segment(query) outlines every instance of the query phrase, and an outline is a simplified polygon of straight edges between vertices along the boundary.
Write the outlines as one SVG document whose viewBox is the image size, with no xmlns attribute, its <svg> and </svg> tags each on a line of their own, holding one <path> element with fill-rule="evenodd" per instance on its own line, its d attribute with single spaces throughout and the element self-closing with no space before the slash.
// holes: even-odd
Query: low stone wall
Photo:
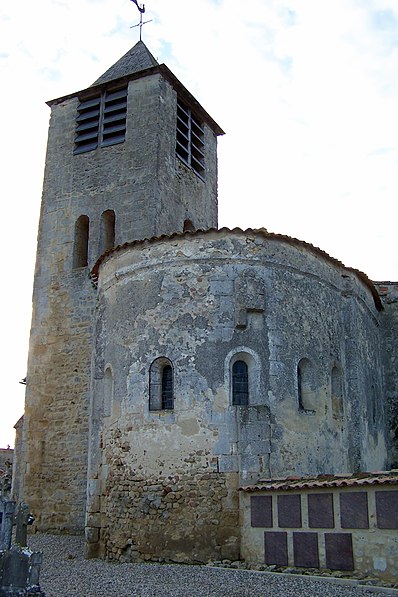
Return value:
<svg viewBox="0 0 398 597">
<path fill-rule="evenodd" d="M 272 481 L 245 488 L 241 492 L 241 507 L 244 516 L 243 521 L 241 556 L 247 561 L 279 566 L 293 566 L 301 568 L 314 568 L 356 572 L 373 575 L 387 581 L 398 581 L 398 473 L 339 478 Z"/>
<path fill-rule="evenodd" d="M 214 472 L 206 472 L 197 468 L 193 474 L 176 474 L 167 478 L 153 479 L 145 479 L 139 475 L 113 474 L 107 483 L 106 495 L 102 500 L 106 514 L 106 525 L 101 531 L 104 554 L 107 559 L 123 562 L 152 561 L 195 562 L 206 562 L 212 559 L 239 559 L 239 516 L 236 487 L 236 475 L 227 475 Z"/>
</svg>

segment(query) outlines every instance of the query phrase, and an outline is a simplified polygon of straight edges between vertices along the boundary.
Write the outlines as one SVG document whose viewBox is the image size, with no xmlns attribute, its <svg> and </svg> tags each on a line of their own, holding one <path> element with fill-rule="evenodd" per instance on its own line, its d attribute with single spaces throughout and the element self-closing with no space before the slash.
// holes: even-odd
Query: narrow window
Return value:
<svg viewBox="0 0 398 597">
<path fill-rule="evenodd" d="M 149 410 L 172 410 L 174 407 L 173 372 L 172 364 L 170 360 L 164 357 L 160 357 L 153 362 L 150 368 L 149 377 Z"/>
<path fill-rule="evenodd" d="M 203 179 L 205 174 L 204 159 L 204 130 L 203 126 L 193 114 L 190 109 L 179 100 L 177 102 L 177 123 L 176 146 L 176 155 L 199 176 Z"/>
<path fill-rule="evenodd" d="M 106 91 L 101 95 L 80 102 L 76 111 L 78 111 L 74 154 L 78 154 L 94 150 L 98 147 L 104 147 L 124 142 L 126 129 L 127 101 L 127 87 L 114 91 Z"/>
<path fill-rule="evenodd" d="M 308 414 L 313 414 L 316 412 L 313 408 L 313 368 L 309 359 L 303 357 L 298 364 L 297 371 L 298 401 L 298 407 L 299 411 Z"/>
<path fill-rule="evenodd" d="M 84 267 L 88 265 L 88 251 L 89 229 L 89 218 L 85 215 L 81 215 L 78 219 L 75 225 L 74 254 L 73 252 L 73 267 L 76 268 Z"/>
<path fill-rule="evenodd" d="M 331 387 L 332 409 L 332 414 L 334 418 L 342 418 L 344 413 L 343 410 L 343 398 L 342 385 L 341 370 L 337 366 L 333 366 L 331 374 Z"/>
<path fill-rule="evenodd" d="M 103 212 L 101 216 L 100 243 L 99 251 L 101 255 L 103 253 L 108 249 L 114 247 L 115 243 L 115 214 L 113 210 L 108 210 Z"/>
<path fill-rule="evenodd" d="M 246 363 L 242 360 L 238 360 L 233 363 L 232 370 L 232 405 L 248 405 L 249 392 L 248 367 Z"/>
<path fill-rule="evenodd" d="M 170 365 L 164 365 L 162 373 L 162 390 L 161 388 L 162 396 L 162 409 L 167 410 L 173 408 L 173 394 L 172 373 L 172 369 Z"/>
</svg>

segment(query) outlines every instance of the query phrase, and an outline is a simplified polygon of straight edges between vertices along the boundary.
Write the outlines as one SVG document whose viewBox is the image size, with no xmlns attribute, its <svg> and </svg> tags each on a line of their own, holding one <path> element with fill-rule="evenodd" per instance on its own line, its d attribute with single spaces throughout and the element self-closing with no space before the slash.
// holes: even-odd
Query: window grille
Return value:
<svg viewBox="0 0 398 597">
<path fill-rule="evenodd" d="M 177 127 L 176 150 L 177 156 L 199 176 L 203 179 L 205 174 L 204 159 L 204 130 L 203 126 L 186 106 L 182 102 L 178 100 L 177 105 Z"/>
<path fill-rule="evenodd" d="M 113 92 L 105 92 L 100 96 L 83 101 L 79 104 L 78 109 L 77 123 L 74 154 L 78 154 L 94 150 L 98 147 L 104 147 L 124 142 L 126 129 L 127 99 L 127 87 Z"/>
<path fill-rule="evenodd" d="M 233 363 L 232 370 L 232 401 L 233 405 L 247 405 L 249 397 L 248 378 L 248 366 L 244 361 L 238 360 Z"/>
</svg>

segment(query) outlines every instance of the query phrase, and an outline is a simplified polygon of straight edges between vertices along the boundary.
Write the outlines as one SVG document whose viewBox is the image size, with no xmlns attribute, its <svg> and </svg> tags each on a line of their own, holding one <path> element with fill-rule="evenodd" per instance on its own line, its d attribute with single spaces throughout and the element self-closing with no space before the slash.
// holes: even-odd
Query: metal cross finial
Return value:
<svg viewBox="0 0 398 597">
<path fill-rule="evenodd" d="M 139 25 L 140 29 L 140 41 L 142 41 L 142 26 L 147 23 L 152 21 L 150 20 L 148 20 L 143 22 L 142 17 L 142 16 L 145 11 L 145 7 L 144 3 L 141 8 L 140 5 L 139 7 L 138 0 L 131 0 L 137 7 L 140 13 L 140 23 L 136 25 L 134 25 L 130 28 L 138 27 Z"/>
</svg>

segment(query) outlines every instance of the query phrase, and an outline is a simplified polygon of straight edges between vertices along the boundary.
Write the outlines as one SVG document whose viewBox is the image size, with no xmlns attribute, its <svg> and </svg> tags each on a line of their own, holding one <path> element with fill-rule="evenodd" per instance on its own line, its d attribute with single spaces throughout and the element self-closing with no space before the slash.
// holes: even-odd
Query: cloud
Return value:
<svg viewBox="0 0 398 597">
<path fill-rule="evenodd" d="M 184 0 L 153 0 L 147 3 L 143 37 L 151 52 L 172 70 L 228 134 L 219 140 L 219 200 L 221 225 L 266 228 L 312 242 L 347 264 L 365 271 L 371 278 L 397 279 L 398 264 L 393 213 L 397 188 L 398 14 L 395 0 L 334 0 L 328 3 L 317 0 L 250 0 L 205 0 L 195 3 Z M 3 278 L 13 291 L 2 296 L 3 334 L 10 339 L 3 355 L 3 392 L 14 397 L 19 380 L 25 373 L 35 249 L 49 113 L 45 101 L 89 86 L 138 40 L 138 30 L 129 28 L 140 20 L 138 11 L 130 0 L 42 0 L 38 3 L 3 1 L 0 5 L 0 66 L 4 92 L 0 95 L 0 112 L 2 116 L 2 190 L 11 209 L 3 233 L 3 243 L 12 253 L 12 259 L 3 259 Z M 0 443 L 12 441 L 12 428 L 7 438 L 0 429 Z M 15 295 L 21 307 L 15 313 Z"/>
</svg>

